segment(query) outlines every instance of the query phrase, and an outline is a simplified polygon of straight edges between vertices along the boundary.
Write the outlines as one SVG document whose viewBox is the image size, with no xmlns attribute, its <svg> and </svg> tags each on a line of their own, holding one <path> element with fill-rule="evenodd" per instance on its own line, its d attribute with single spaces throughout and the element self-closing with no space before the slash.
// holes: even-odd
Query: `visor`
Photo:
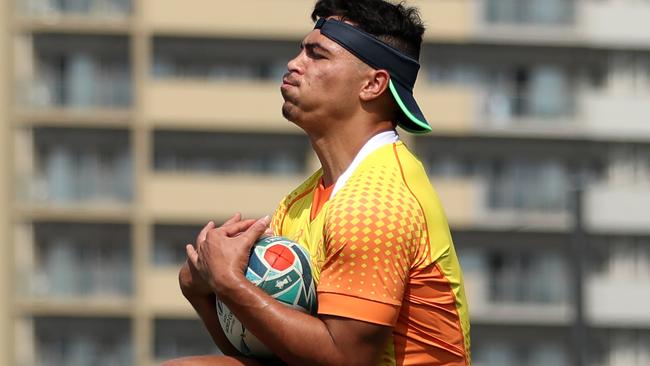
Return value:
<svg viewBox="0 0 650 366">
<path fill-rule="evenodd" d="M 317 21 L 314 29 L 319 29 L 321 34 L 342 46 L 372 68 L 385 70 L 390 74 L 389 89 L 399 108 L 399 113 L 396 121 L 401 128 L 412 133 L 426 133 L 431 131 L 431 127 L 426 120 L 413 95 L 413 89 L 420 66 L 418 61 L 408 56 L 373 36 L 351 25 L 339 20 L 321 18 Z"/>
</svg>

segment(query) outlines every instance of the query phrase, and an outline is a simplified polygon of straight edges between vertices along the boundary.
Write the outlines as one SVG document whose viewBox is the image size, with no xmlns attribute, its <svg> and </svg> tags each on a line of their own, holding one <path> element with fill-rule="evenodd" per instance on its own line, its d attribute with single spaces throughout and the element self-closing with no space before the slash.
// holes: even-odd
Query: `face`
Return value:
<svg viewBox="0 0 650 366">
<path fill-rule="evenodd" d="M 288 73 L 284 76 L 281 91 L 284 101 L 282 109 L 283 116 L 309 132 L 315 128 L 322 128 L 335 125 L 337 121 L 342 121 L 353 113 L 355 109 L 359 107 L 359 92 L 362 87 L 364 79 L 364 73 L 368 67 L 341 46 L 321 34 L 319 30 L 312 30 L 301 43 L 300 53 L 288 63 Z"/>
</svg>

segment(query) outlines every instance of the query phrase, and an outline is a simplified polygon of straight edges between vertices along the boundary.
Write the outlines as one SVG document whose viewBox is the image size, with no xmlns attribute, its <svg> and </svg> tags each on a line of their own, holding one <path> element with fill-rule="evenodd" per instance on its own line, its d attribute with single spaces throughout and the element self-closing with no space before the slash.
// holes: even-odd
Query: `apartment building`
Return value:
<svg viewBox="0 0 650 366">
<path fill-rule="evenodd" d="M 3 268 L 0 285 L 0 365 L 151 365 L 170 357 L 218 352 L 177 289 L 176 272 L 184 259 L 183 246 L 207 220 L 222 221 L 236 210 L 253 217 L 271 213 L 278 200 L 318 165 L 303 134 L 280 116 L 279 79 L 308 29 L 312 0 L 173 1 L 139 0 L 19 0 L 2 2 L 0 46 L 7 55 L 0 71 L 0 209 Z M 416 93 L 435 130 L 431 135 L 405 138 L 423 161 L 445 205 L 464 270 L 471 314 L 474 364 L 480 366 L 569 366 L 583 358 L 587 366 L 637 366 L 650 364 L 650 213 L 650 24 L 650 2 L 643 0 L 421 0 L 410 2 L 420 7 L 428 27 Z"/>
</svg>

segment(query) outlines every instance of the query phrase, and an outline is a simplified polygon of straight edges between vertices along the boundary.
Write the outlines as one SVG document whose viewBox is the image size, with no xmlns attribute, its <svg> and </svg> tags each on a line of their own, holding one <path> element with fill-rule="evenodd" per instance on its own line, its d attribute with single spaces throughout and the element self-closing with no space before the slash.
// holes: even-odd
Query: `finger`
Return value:
<svg viewBox="0 0 650 366">
<path fill-rule="evenodd" d="M 197 246 L 199 242 L 205 241 L 208 231 L 212 229 L 216 226 L 213 221 L 209 221 L 203 228 L 198 235 L 196 239 L 196 244 Z"/>
<path fill-rule="evenodd" d="M 268 215 L 259 219 L 252 224 L 242 235 L 249 241 L 251 245 L 266 231 L 270 223 L 270 218 Z"/>
<path fill-rule="evenodd" d="M 241 221 L 241 213 L 235 213 L 232 217 L 225 222 L 222 226 L 228 225 Z"/>
<path fill-rule="evenodd" d="M 252 225 L 257 221 L 253 219 L 248 219 L 244 220 L 226 226 L 226 225 L 222 226 L 221 228 L 226 235 L 230 237 L 234 236 L 243 232 L 247 230 Z"/>
<path fill-rule="evenodd" d="M 272 228 L 269 227 L 265 230 L 264 235 L 269 236 L 274 236 L 275 234 Z"/>
<path fill-rule="evenodd" d="M 190 255 L 187 247 L 189 246 L 192 247 L 192 250 L 197 253 L 197 256 L 198 256 L 198 252 L 196 252 L 196 249 L 194 249 L 194 245 L 190 243 L 189 243 L 187 244 L 186 245 L 186 253 L 187 257 L 186 264 L 191 270 L 192 268 L 196 269 L 196 267 L 194 263 L 190 258 Z"/>
<path fill-rule="evenodd" d="M 198 253 L 195 249 L 193 245 L 189 244 L 187 245 L 186 246 L 186 253 L 189 260 L 192 265 L 196 268 L 197 268 L 198 260 Z"/>
</svg>

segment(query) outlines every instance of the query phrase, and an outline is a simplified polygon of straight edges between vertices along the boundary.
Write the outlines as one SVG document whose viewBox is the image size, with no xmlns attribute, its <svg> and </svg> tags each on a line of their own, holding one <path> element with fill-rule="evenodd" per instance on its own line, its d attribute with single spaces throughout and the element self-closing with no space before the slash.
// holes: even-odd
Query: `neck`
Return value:
<svg viewBox="0 0 650 366">
<path fill-rule="evenodd" d="M 356 125 L 352 123 L 345 124 L 344 128 L 337 128 L 318 136 L 309 135 L 310 139 L 313 148 L 321 164 L 323 172 L 323 182 L 326 187 L 335 183 L 338 178 L 344 173 L 366 142 L 379 133 L 393 129 L 392 123 L 388 121 L 373 124 L 370 128 L 364 128 L 360 125 Z"/>
</svg>

